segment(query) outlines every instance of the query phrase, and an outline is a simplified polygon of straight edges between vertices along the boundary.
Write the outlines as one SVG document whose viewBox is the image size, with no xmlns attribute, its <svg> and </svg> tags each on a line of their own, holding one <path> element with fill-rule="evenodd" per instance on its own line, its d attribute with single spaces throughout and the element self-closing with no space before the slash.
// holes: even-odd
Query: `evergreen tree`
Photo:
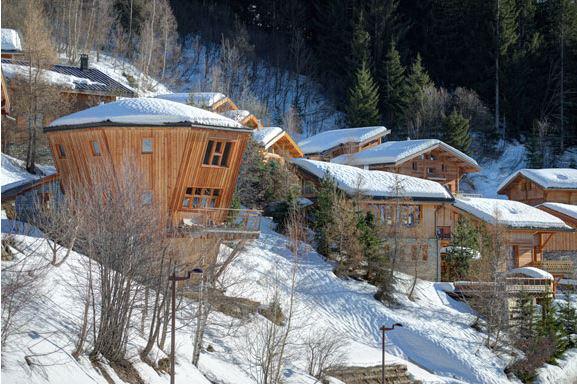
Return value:
<svg viewBox="0 0 577 386">
<path fill-rule="evenodd" d="M 383 91 L 381 97 L 381 105 L 389 124 L 395 127 L 399 127 L 403 125 L 403 118 L 409 102 L 409 93 L 408 86 L 405 75 L 405 69 L 401 62 L 399 52 L 397 51 L 395 43 L 391 41 L 385 60 L 383 74 L 380 84 Z"/>
<path fill-rule="evenodd" d="M 543 168 L 543 150 L 540 144 L 539 135 L 535 126 L 534 126 L 529 137 L 526 147 L 528 155 L 528 166 L 531 168 Z"/>
<path fill-rule="evenodd" d="M 541 302 L 542 311 L 542 315 L 536 326 L 536 330 L 539 338 L 550 343 L 552 348 L 551 356 L 558 356 L 562 351 L 562 347 L 559 346 L 559 342 L 562 338 L 561 337 L 562 333 L 560 324 L 557 318 L 554 305 L 551 298 L 547 297 Z"/>
<path fill-rule="evenodd" d="M 358 14 L 353 29 L 353 34 L 351 44 L 351 54 L 349 67 L 352 74 L 366 63 L 369 67 L 371 63 L 370 58 L 370 36 L 365 27 L 365 22 L 362 9 Z"/>
<path fill-rule="evenodd" d="M 378 108 L 379 94 L 378 89 L 374 81 L 366 62 L 356 71 L 356 76 L 355 85 L 350 89 L 347 106 L 346 105 L 347 122 L 350 127 L 373 126 L 379 124 L 380 120 Z"/>
<path fill-rule="evenodd" d="M 472 141 L 469 131 L 469 120 L 463 117 L 455 108 L 447 118 L 446 116 L 444 123 L 444 140 L 450 145 L 466 153 L 468 151 Z"/>
<path fill-rule="evenodd" d="M 478 249 L 478 232 L 465 217 L 460 217 L 455 227 L 452 237 L 452 243 L 451 247 L 446 255 L 445 260 L 447 276 L 446 280 L 450 281 L 463 280 L 467 276 L 471 260 Z"/>
<path fill-rule="evenodd" d="M 333 205 L 334 207 L 337 192 L 334 180 L 329 174 L 324 178 L 323 178 L 318 189 L 317 200 L 313 213 L 314 219 L 315 240 L 317 244 L 317 251 L 322 255 L 329 257 L 331 250 L 331 245 L 330 228 L 334 222 L 333 215 Z"/>
<path fill-rule="evenodd" d="M 417 54 L 416 58 L 411 67 L 407 81 L 408 81 L 408 88 L 411 99 L 419 98 L 421 95 L 424 88 L 434 85 L 427 72 L 424 68 L 422 64 L 422 60 L 420 54 Z"/>
<path fill-rule="evenodd" d="M 577 347 L 577 311 L 572 305 L 570 301 L 565 301 L 559 306 L 557 316 L 560 327 L 561 334 L 560 335 L 560 345 L 563 350 L 565 350 Z"/>
<path fill-rule="evenodd" d="M 357 227 L 360 233 L 359 240 L 362 246 L 364 259 L 366 260 L 368 268 L 367 275 L 368 279 L 378 281 L 381 273 L 386 265 L 386 257 L 383 252 L 383 244 L 378 234 L 377 227 L 374 216 L 371 212 L 367 212 L 364 216 L 360 215 L 358 220 Z"/>
</svg>

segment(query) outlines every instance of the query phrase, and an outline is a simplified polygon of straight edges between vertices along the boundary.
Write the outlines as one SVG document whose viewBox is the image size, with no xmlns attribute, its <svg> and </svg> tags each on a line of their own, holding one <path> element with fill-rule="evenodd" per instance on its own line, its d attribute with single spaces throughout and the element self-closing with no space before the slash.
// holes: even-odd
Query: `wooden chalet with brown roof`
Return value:
<svg viewBox="0 0 577 386">
<path fill-rule="evenodd" d="M 577 205 L 577 169 L 567 168 L 550 168 L 548 169 L 521 169 L 512 174 L 504 180 L 498 188 L 498 193 L 505 195 L 511 200 L 520 201 L 534 206 L 546 202 L 554 202 Z"/>
<path fill-rule="evenodd" d="M 299 141 L 298 144 L 307 159 L 329 161 L 333 158 L 343 154 L 349 154 L 356 153 L 368 148 L 381 144 L 383 137 L 391 133 L 385 126 L 375 126 L 373 127 L 367 127 L 349 128 L 325 131 Z"/>
<path fill-rule="evenodd" d="M 265 153 L 265 158 L 270 158 L 283 159 L 283 157 L 294 158 L 299 158 L 303 157 L 303 153 L 298 145 L 286 131 L 279 127 L 265 127 L 257 129 L 253 133 L 253 139 L 261 146 Z"/>
<path fill-rule="evenodd" d="M 101 169 L 113 170 L 117 178 L 126 162 L 130 162 L 135 173 L 142 175 L 142 205 L 154 205 L 162 216 L 182 236 L 204 239 L 231 240 L 258 238 L 260 215 L 256 210 L 234 210 L 230 208 L 243 153 L 252 130 L 220 115 L 190 106 L 160 99 L 148 98 L 135 98 L 122 100 L 101 105 L 60 118 L 45 128 L 64 191 L 68 193 L 92 185 L 91 175 Z"/>
<path fill-rule="evenodd" d="M 467 173 L 476 172 L 480 170 L 478 163 L 472 158 L 442 141 L 435 139 L 420 139 L 422 140 L 389 141 L 353 154 L 342 155 L 331 160 L 331 162 L 344 164 L 372 170 L 387 171 L 435 181 L 443 185 L 453 193 L 459 193 L 459 181 Z"/>
<path fill-rule="evenodd" d="M 557 258 L 577 259 L 577 233 L 560 233 L 554 235 L 544 249 L 545 255 Z M 559 218 L 574 229 L 577 229 L 577 205 L 550 202 L 546 202 L 537 206 L 538 208 Z"/>
</svg>

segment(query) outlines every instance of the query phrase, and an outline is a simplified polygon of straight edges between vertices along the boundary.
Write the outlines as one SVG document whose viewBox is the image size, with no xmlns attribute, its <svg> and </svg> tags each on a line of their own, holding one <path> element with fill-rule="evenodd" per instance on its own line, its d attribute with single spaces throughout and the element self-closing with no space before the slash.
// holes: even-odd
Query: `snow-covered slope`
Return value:
<svg viewBox="0 0 577 386">
<path fill-rule="evenodd" d="M 410 283 L 409 276 L 399 275 L 397 306 L 388 308 L 373 298 L 376 288 L 363 282 L 339 279 L 332 272 L 333 267 L 307 245 L 303 245 L 297 265 L 287 247 L 287 239 L 273 231 L 271 220 L 264 219 L 260 238 L 250 243 L 234 262 L 228 275 L 227 295 L 246 297 L 264 303 L 270 302 L 271 288 L 277 287 L 285 310 L 291 272 L 296 269 L 296 302 L 295 325 L 299 326 L 299 334 L 320 332 L 330 329 L 345 341 L 346 365 L 376 365 L 380 363 L 380 325 L 396 322 L 404 326 L 387 334 L 387 361 L 407 364 L 410 374 L 425 382 L 443 383 L 463 381 L 474 383 L 507 383 L 508 379 L 503 371 L 507 360 L 497 356 L 483 345 L 484 335 L 470 327 L 475 318 L 464 305 L 449 298 L 435 283 L 419 281 L 412 301 L 405 294 Z M 47 272 L 44 287 L 25 312 L 31 317 L 22 324 L 20 334 L 12 339 L 3 353 L 3 382 L 28 382 L 105 383 L 105 379 L 91 365 L 83 355 L 78 362 L 71 357 L 80 322 L 81 303 L 73 292 L 74 271 L 83 266 L 84 256 L 74 252 L 62 266 L 52 268 Z M 189 364 L 192 351 L 191 337 L 195 325 L 180 325 L 177 334 L 177 383 L 225 382 L 234 383 L 255 381 L 243 346 L 258 333 L 258 324 L 269 323 L 259 314 L 233 331 L 223 331 L 232 318 L 215 312 L 215 322 L 209 325 L 205 346 L 210 344 L 215 351 L 202 353 L 198 369 Z M 130 339 L 128 357 L 144 380 L 151 383 L 168 383 L 168 374 L 158 374 L 139 359 L 138 352 L 145 340 L 136 333 Z M 284 373 L 286 382 L 316 382 L 305 374 L 302 356 L 295 356 L 290 360 Z M 17 236 L 29 250 L 35 250 L 34 257 L 39 259 L 48 252 L 41 246 L 42 238 Z M 35 365 L 29 366 L 23 356 L 32 354 Z M 3 232 L 11 229 L 9 220 L 3 219 Z M 156 351 L 153 355 L 157 359 L 166 355 Z M 117 381 L 117 376 L 108 368 Z"/>
</svg>

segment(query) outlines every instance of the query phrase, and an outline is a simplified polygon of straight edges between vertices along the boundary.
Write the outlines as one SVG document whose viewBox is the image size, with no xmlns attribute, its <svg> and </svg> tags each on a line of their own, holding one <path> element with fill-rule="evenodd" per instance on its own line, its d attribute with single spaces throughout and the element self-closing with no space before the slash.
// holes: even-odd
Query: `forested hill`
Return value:
<svg viewBox="0 0 577 386">
<path fill-rule="evenodd" d="M 346 111 L 349 124 L 363 124 L 378 121 L 392 128 L 399 137 L 443 136 L 443 118 L 455 109 L 471 121 L 471 130 L 484 135 L 483 144 L 498 136 L 520 140 L 536 150 L 546 148 L 545 154 L 534 154 L 531 163 L 539 165 L 546 154 L 560 154 L 566 147 L 577 143 L 577 3 L 573 0 L 374 0 L 255 0 L 245 1 L 171 0 L 181 37 L 190 33 L 199 34 L 205 41 L 220 42 L 223 37 L 246 35 L 252 51 L 246 52 L 270 63 L 317 78 L 340 110 Z M 496 93 L 499 98 L 498 127 L 495 119 Z M 414 74 L 417 61 L 420 55 L 422 72 Z"/>
</svg>

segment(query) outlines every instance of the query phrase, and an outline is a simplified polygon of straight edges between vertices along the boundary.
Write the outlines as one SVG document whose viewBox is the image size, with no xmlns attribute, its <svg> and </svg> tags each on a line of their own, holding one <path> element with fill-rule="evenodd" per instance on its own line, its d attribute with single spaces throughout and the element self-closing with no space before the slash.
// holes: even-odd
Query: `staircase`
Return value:
<svg viewBox="0 0 577 386">
<path fill-rule="evenodd" d="M 342 367 L 328 371 L 327 375 L 335 378 L 347 384 L 381 384 L 381 366 L 363 367 Z M 406 365 L 398 364 L 394 364 L 385 366 L 385 384 L 413 384 L 420 383 L 412 378 L 412 377 L 407 371 Z"/>
</svg>

